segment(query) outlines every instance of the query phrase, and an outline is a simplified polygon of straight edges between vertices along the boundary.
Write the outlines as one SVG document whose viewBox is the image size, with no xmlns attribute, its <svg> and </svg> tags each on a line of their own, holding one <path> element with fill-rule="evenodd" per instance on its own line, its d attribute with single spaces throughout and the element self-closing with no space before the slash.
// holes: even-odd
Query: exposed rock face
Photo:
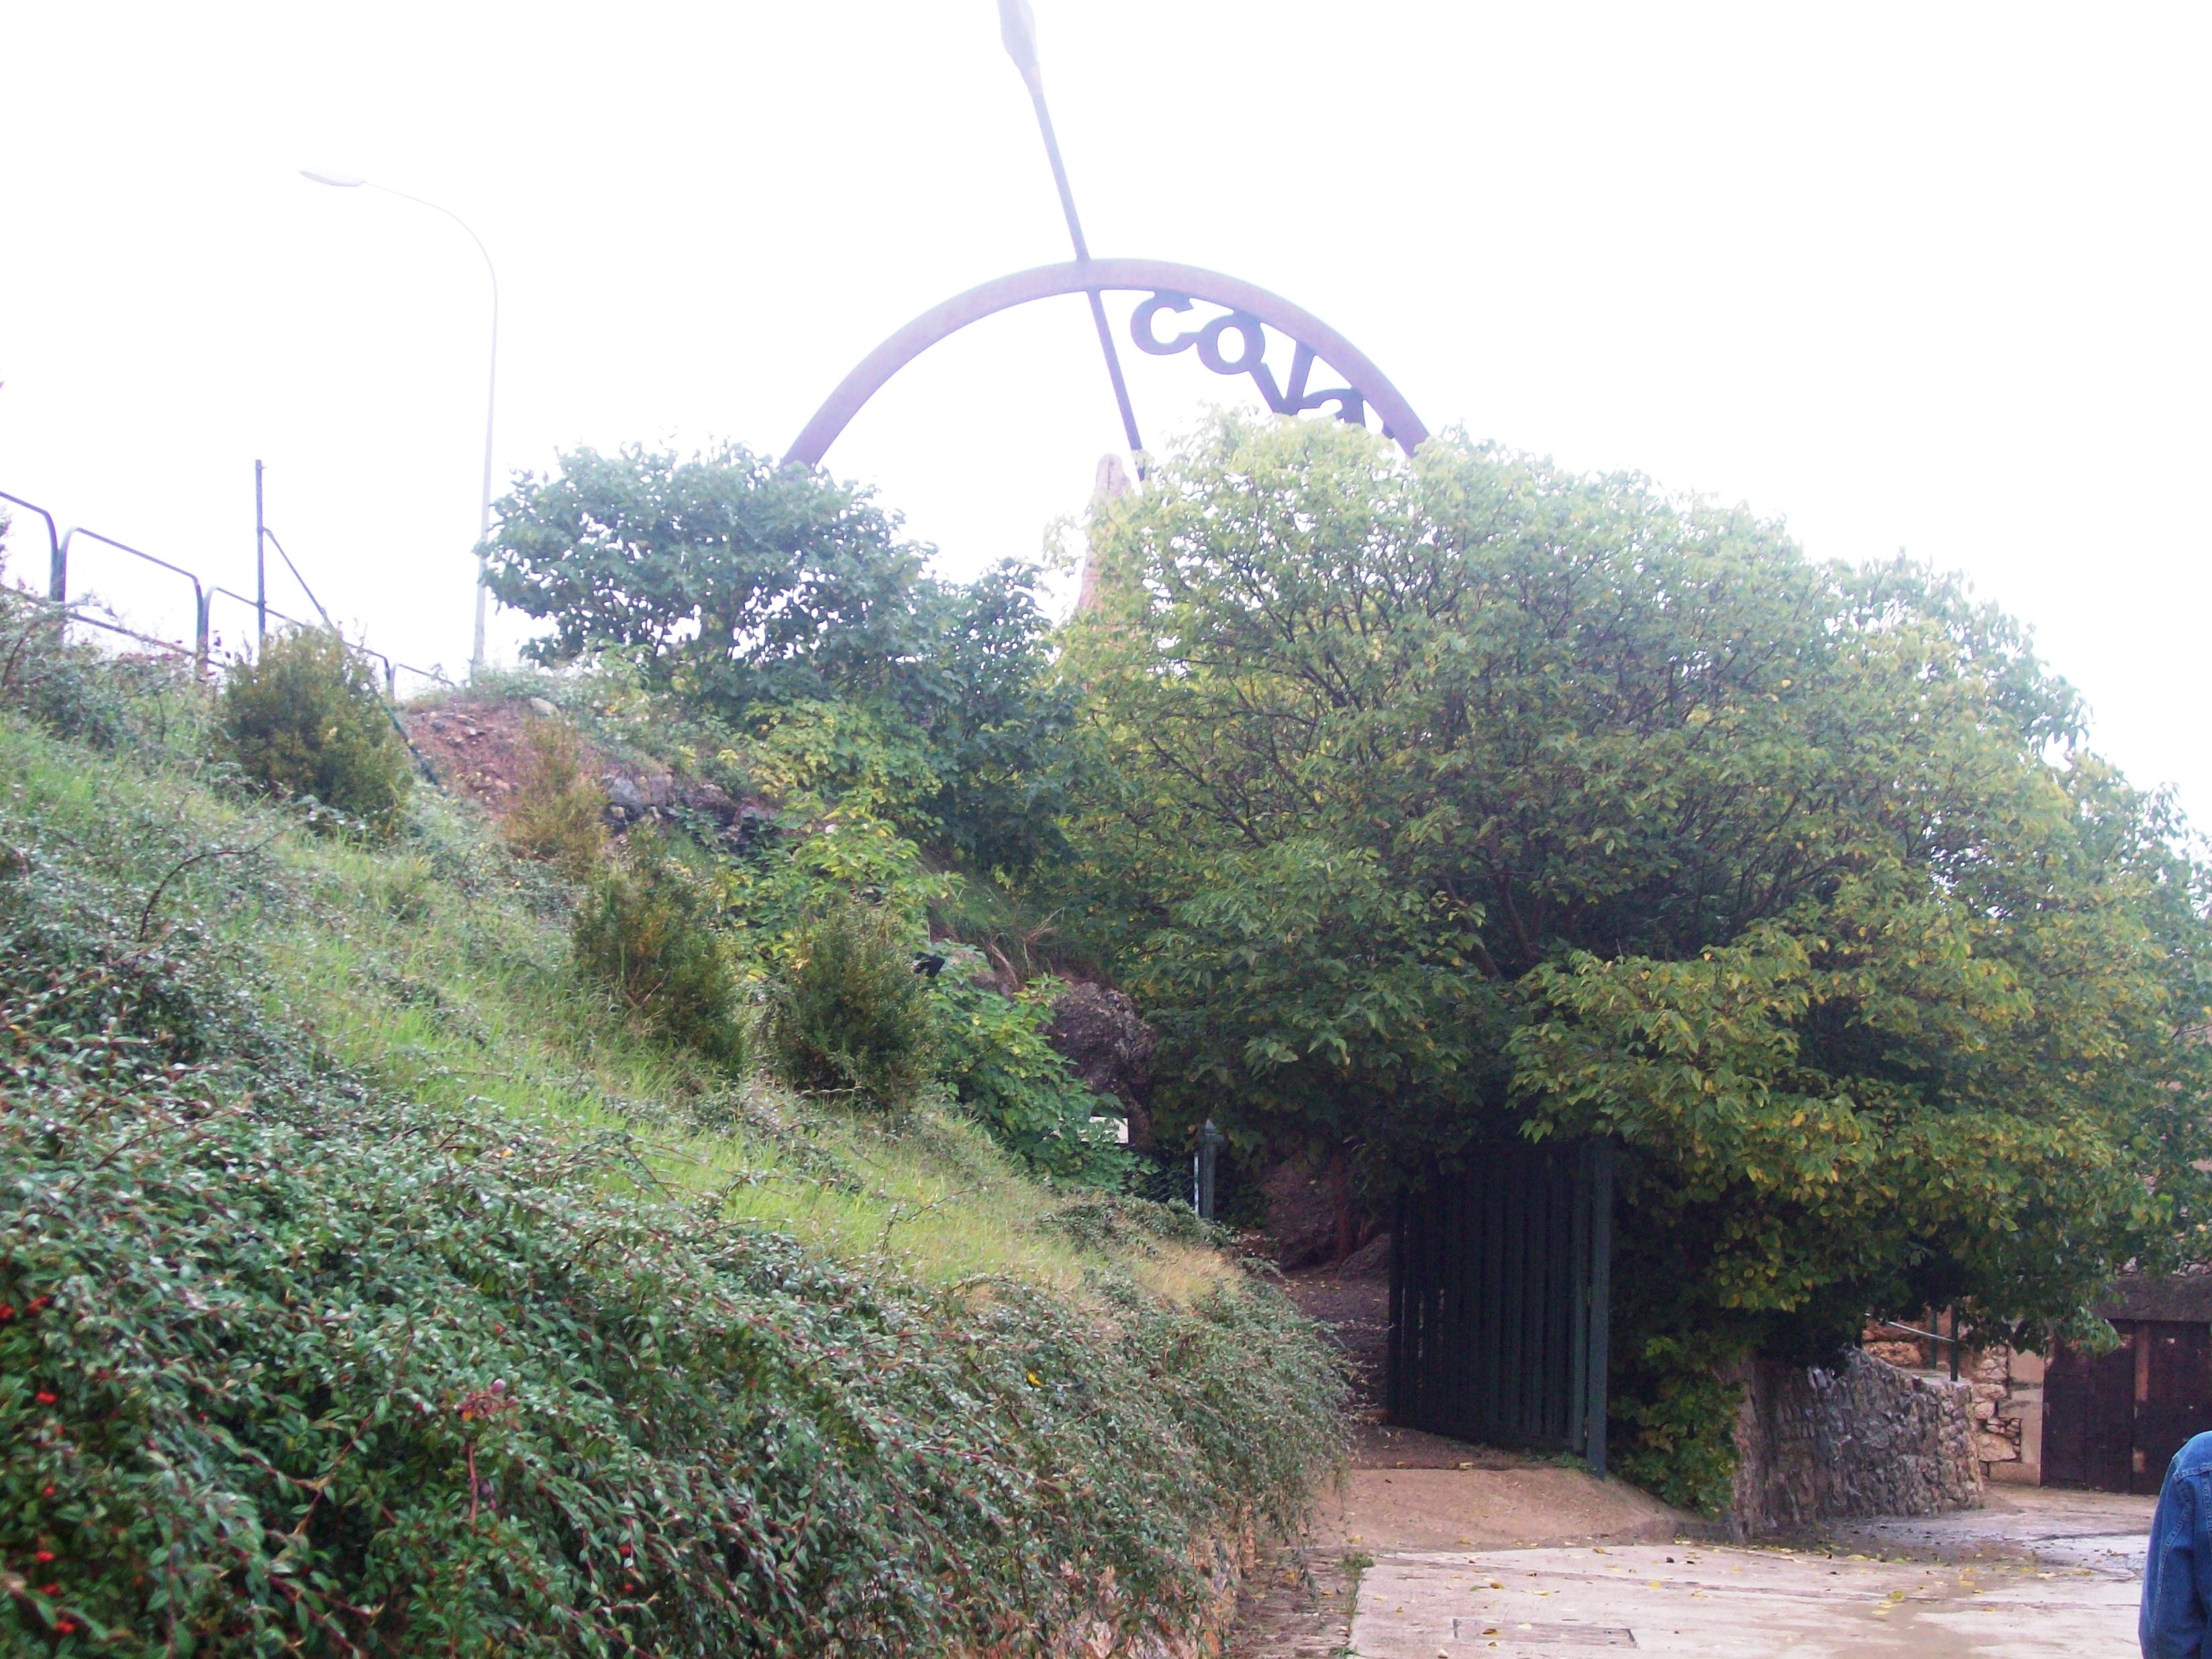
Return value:
<svg viewBox="0 0 2212 1659">
<path fill-rule="evenodd" d="M 1150 1085 L 1149 1062 L 1157 1038 L 1125 993 L 1079 982 L 1067 988 L 1054 1003 L 1046 1036 L 1053 1048 L 1068 1060 L 1080 1079 L 1096 1092 L 1118 1100 L 1128 1113 L 1131 1147 L 1141 1150 L 1151 1143 L 1151 1121 L 1146 1104 Z"/>
<path fill-rule="evenodd" d="M 1260 1178 L 1267 1200 L 1267 1233 L 1277 1266 L 1285 1272 L 1294 1272 L 1335 1259 L 1338 1225 L 1333 1194 L 1325 1172 L 1312 1166 L 1305 1158 L 1291 1158 L 1277 1164 Z"/>
<path fill-rule="evenodd" d="M 1754 1361 L 1739 1374 L 1747 1389 L 1735 1435 L 1741 1458 L 1734 1484 L 1733 1519 L 1748 1534 L 1771 1533 L 1827 1517 L 1929 1515 L 1982 1505 L 1983 1471 L 1975 1441 L 1972 1385 L 1909 1373 L 1855 1348 L 1839 1373 Z"/>
</svg>

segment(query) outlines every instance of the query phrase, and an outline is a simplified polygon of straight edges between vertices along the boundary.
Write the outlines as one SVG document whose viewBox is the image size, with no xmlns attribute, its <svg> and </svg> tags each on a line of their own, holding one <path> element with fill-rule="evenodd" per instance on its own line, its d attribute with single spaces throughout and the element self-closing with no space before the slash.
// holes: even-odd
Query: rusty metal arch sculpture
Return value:
<svg viewBox="0 0 2212 1659">
<path fill-rule="evenodd" d="M 1205 366 L 1217 374 L 1251 375 L 1272 410 L 1287 415 L 1334 404 L 1339 418 L 1361 425 L 1370 405 L 1382 418 L 1384 434 L 1411 455 L 1428 434 L 1403 397 L 1364 354 L 1313 314 L 1274 294 L 1231 276 L 1193 266 L 1146 258 L 1080 259 L 1017 272 L 971 289 L 921 315 L 890 337 L 848 374 L 811 419 L 785 456 L 786 464 L 817 467 L 836 439 L 876 392 L 921 352 L 981 318 L 1031 301 L 1068 295 L 1120 291 L 1149 292 L 1130 319 L 1133 343 L 1150 355 L 1170 355 L 1194 348 Z M 1157 331 L 1159 313 L 1185 311 L 1199 301 L 1227 308 L 1196 330 L 1163 339 Z M 1279 384 L 1265 361 L 1267 341 L 1262 325 L 1285 335 L 1296 346 L 1291 371 Z M 1348 385 L 1312 391 L 1306 382 L 1317 359 L 1345 375 Z M 1224 354 L 1224 340 L 1237 337 L 1236 356 Z"/>
</svg>

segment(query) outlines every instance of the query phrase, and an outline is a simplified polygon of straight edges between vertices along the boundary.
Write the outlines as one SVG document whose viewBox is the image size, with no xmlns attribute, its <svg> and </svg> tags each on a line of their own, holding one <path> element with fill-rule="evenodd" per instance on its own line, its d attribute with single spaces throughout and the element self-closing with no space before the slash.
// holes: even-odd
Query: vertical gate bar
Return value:
<svg viewBox="0 0 2212 1659">
<path fill-rule="evenodd" d="M 1422 1340 L 1420 1361 L 1417 1372 L 1419 1420 L 1424 1427 L 1435 1427 L 1438 1409 L 1437 1285 L 1442 1268 L 1445 1241 L 1435 1212 L 1436 1193 L 1432 1185 L 1422 1206 L 1420 1233 L 1423 1242 L 1419 1320 Z"/>
<path fill-rule="evenodd" d="M 1516 1149 L 1519 1169 L 1516 1186 L 1519 1196 L 1521 1250 L 1517 1276 L 1521 1297 L 1517 1319 L 1518 1362 L 1514 1380 L 1516 1428 L 1524 1440 L 1540 1432 L 1540 1418 L 1536 1407 L 1542 1348 L 1540 1344 L 1543 1256 L 1543 1194 L 1541 1156 L 1525 1143 Z"/>
<path fill-rule="evenodd" d="M 1418 1207 L 1409 1201 L 1406 1225 L 1406 1242 L 1403 1261 L 1401 1370 L 1401 1409 L 1407 1423 L 1418 1422 L 1420 1361 L 1419 1323 L 1419 1304 L 1423 1244 Z"/>
<path fill-rule="evenodd" d="M 1570 1354 L 1566 1435 L 1569 1452 L 1582 1455 L 1587 1454 L 1588 1397 L 1590 1150 L 1587 1143 L 1577 1149 L 1573 1167 L 1570 1250 Z"/>
<path fill-rule="evenodd" d="M 1547 1427 L 1547 1396 L 1549 1376 L 1547 1343 L 1551 1289 L 1549 1282 L 1551 1202 L 1549 1146 L 1533 1148 L 1528 1187 L 1534 1200 L 1528 1264 L 1529 1295 L 1527 1305 L 1528 1355 L 1524 1370 L 1523 1404 L 1525 1431 L 1535 1437 L 1543 1437 Z"/>
<path fill-rule="evenodd" d="M 1590 1421 L 1589 1462 L 1593 1473 L 1601 1479 L 1606 1475 L 1607 1454 L 1607 1373 L 1609 1363 L 1610 1272 L 1611 1264 L 1613 1151 L 1611 1140 L 1601 1138 L 1592 1146 L 1591 1212 L 1592 1265 L 1591 1281 L 1589 1389 L 1586 1408 Z"/>
<path fill-rule="evenodd" d="M 1502 1154 L 1495 1149 L 1485 1148 L 1480 1188 L 1482 1218 L 1480 1245 L 1483 1273 L 1483 1310 L 1480 1339 L 1480 1368 L 1479 1418 L 1486 1437 L 1498 1433 L 1502 1408 L 1500 1387 L 1504 1367 L 1504 1231 Z"/>
<path fill-rule="evenodd" d="M 1462 1170 L 1453 1177 L 1452 1289 L 1449 1350 L 1452 1367 L 1451 1413 L 1455 1433 L 1467 1437 L 1473 1431 L 1475 1413 L 1474 1320 L 1479 1283 L 1475 1251 L 1478 1211 L 1471 1172 Z"/>
<path fill-rule="evenodd" d="M 1547 1203 L 1548 1260 L 1546 1314 L 1545 1434 L 1564 1447 L 1568 1431 L 1566 1406 L 1570 1379 L 1567 1336 L 1572 1301 L 1572 1284 L 1568 1267 L 1571 1198 L 1571 1154 L 1566 1147 L 1554 1144 L 1547 1152 Z"/>
<path fill-rule="evenodd" d="M 1450 1432 L 1456 1413 L 1458 1387 L 1455 1373 L 1455 1332 L 1453 1316 L 1454 1286 L 1461 1251 L 1457 1229 L 1457 1182 L 1453 1177 L 1439 1176 L 1432 1209 L 1443 1243 L 1438 1259 L 1436 1390 L 1434 1413 L 1437 1423 L 1446 1432 Z"/>
<path fill-rule="evenodd" d="M 1402 1395 L 1404 1308 L 1404 1255 L 1406 1248 L 1406 1226 L 1409 1206 L 1407 1195 L 1401 1191 L 1395 1200 L 1388 1272 L 1388 1329 L 1386 1336 L 1384 1388 L 1384 1410 L 1386 1421 L 1401 1424 L 1405 1420 Z"/>
<path fill-rule="evenodd" d="M 1503 1266 L 1504 1296 L 1502 1322 L 1505 1337 L 1502 1352 L 1501 1430 L 1517 1437 L 1523 1431 L 1521 1406 L 1525 1344 L 1523 1340 L 1526 1297 L 1527 1220 L 1525 1169 L 1516 1147 L 1500 1159 L 1503 1166 L 1510 1158 L 1511 1168 L 1502 1193 L 1505 1250 Z"/>
<path fill-rule="evenodd" d="M 1443 1314 L 1443 1280 L 1449 1267 L 1450 1242 L 1444 1218 L 1438 1213 L 1437 1200 L 1441 1195 L 1433 1189 L 1424 1222 L 1431 1237 L 1430 1264 L 1425 1308 L 1425 1420 L 1432 1430 L 1442 1424 L 1446 1408 L 1448 1380 Z"/>
<path fill-rule="evenodd" d="M 1566 1310 L 1570 1293 L 1566 1279 L 1566 1195 L 1559 1179 L 1566 1170 L 1566 1161 L 1555 1140 L 1544 1143 L 1544 1375 L 1539 1407 L 1544 1415 L 1544 1438 L 1566 1443 Z"/>
</svg>

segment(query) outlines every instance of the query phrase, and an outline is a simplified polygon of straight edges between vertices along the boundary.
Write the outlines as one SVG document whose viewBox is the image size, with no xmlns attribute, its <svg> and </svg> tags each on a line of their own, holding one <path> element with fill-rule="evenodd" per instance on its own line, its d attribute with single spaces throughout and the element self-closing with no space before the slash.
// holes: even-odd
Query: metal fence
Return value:
<svg viewBox="0 0 2212 1659">
<path fill-rule="evenodd" d="M 1462 1439 L 1573 1453 L 1605 1474 L 1610 1300 L 1613 1147 L 1602 1139 L 1577 1143 L 1518 1141 L 1470 1150 L 1466 1168 L 1400 1200 L 1392 1233 L 1390 1326 L 1387 1367 L 1388 1420 Z"/>
<path fill-rule="evenodd" d="M 191 658 L 195 676 L 204 678 L 210 671 L 213 611 L 217 600 L 228 600 L 253 611 L 258 637 L 264 635 L 270 620 L 297 626 L 314 626 L 268 605 L 264 592 L 252 599 L 204 579 L 186 568 L 82 525 L 62 528 L 53 514 L 41 505 L 1 489 L 0 500 L 35 516 L 44 528 L 49 546 L 47 599 L 59 607 L 66 623 L 96 629 L 164 652 Z M 190 585 L 193 620 L 190 641 L 134 630 L 114 617 L 102 617 L 70 596 L 70 553 L 81 544 L 89 544 L 117 552 Z M 387 700 L 398 696 L 398 677 L 403 672 L 440 684 L 453 684 L 445 674 L 399 661 L 359 641 L 347 641 L 349 650 L 381 665 Z M 320 625 L 339 631 L 275 534 L 264 526 L 257 526 L 258 538 L 276 550 L 321 619 Z"/>
</svg>

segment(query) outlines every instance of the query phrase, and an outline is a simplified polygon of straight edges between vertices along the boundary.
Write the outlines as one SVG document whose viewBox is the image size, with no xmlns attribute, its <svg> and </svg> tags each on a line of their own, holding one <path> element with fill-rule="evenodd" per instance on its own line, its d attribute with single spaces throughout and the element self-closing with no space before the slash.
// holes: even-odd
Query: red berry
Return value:
<svg viewBox="0 0 2212 1659">
<path fill-rule="evenodd" d="M 58 1582 L 41 1587 L 40 1593 L 50 1598 L 58 1595 L 61 1592 L 61 1587 Z"/>
<path fill-rule="evenodd" d="M 35 1398 L 39 1404 L 51 1406 L 58 1403 L 58 1395 L 51 1392 L 41 1390 L 36 1394 Z"/>
<path fill-rule="evenodd" d="M 58 1633 L 63 1635 L 74 1634 L 78 1627 L 75 1621 L 67 1618 L 58 1619 L 55 1627 Z"/>
<path fill-rule="evenodd" d="M 49 1564 L 56 1559 L 54 1551 L 42 1549 L 36 1552 L 34 1557 L 35 1561 L 40 1565 Z"/>
<path fill-rule="evenodd" d="M 42 1488 L 42 1496 L 48 1498 L 54 1497 L 56 1489 L 50 1484 Z"/>
</svg>

